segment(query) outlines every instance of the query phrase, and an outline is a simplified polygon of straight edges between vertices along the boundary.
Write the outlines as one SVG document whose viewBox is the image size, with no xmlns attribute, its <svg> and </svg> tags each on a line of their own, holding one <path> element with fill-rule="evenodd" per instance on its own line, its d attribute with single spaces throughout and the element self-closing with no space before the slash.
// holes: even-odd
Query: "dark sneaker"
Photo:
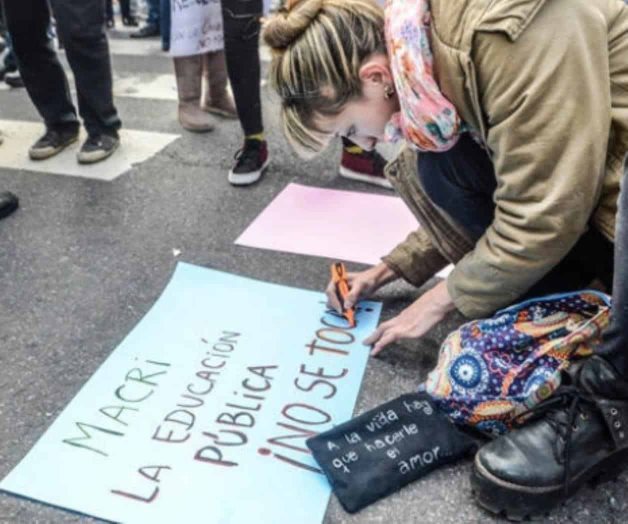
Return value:
<svg viewBox="0 0 628 524">
<path fill-rule="evenodd" d="M 6 84 L 13 88 L 20 88 L 24 87 L 24 83 L 19 71 L 20 70 L 13 70 L 4 74 L 4 80 Z"/>
<path fill-rule="evenodd" d="M 607 361 L 594 355 L 576 366 L 574 371 L 564 375 L 566 384 L 560 387 L 555 394 L 530 412 L 531 417 L 521 429 L 514 430 L 481 448 L 476 456 L 471 478 L 472 489 L 478 503 L 489 511 L 517 521 L 541 516 L 573 495 L 584 483 L 595 484 L 616 478 L 628 463 L 628 384 Z"/>
<path fill-rule="evenodd" d="M 341 177 L 387 188 L 392 188 L 391 183 L 384 177 L 384 168 L 388 162 L 375 150 L 369 151 L 364 150 L 360 153 L 350 153 L 343 147 L 342 157 L 339 169 L 339 174 Z"/>
<path fill-rule="evenodd" d="M 158 26 L 151 24 L 147 24 L 139 29 L 139 30 L 129 35 L 132 38 L 147 38 L 151 37 L 160 36 L 160 30 Z"/>
<path fill-rule="evenodd" d="M 47 129 L 46 133 L 29 149 L 29 157 L 33 160 L 44 160 L 53 156 L 59 153 L 68 146 L 78 140 L 79 134 L 78 128 L 74 129 Z"/>
<path fill-rule="evenodd" d="M 235 154 L 236 163 L 228 175 L 228 181 L 233 185 L 240 186 L 253 184 L 259 180 L 269 163 L 269 158 L 266 141 L 252 140 L 245 140 L 244 147 Z"/>
<path fill-rule="evenodd" d="M 8 216 L 18 209 L 19 205 L 18 198 L 13 193 L 6 191 L 0 193 L 0 219 L 4 218 Z"/>
<path fill-rule="evenodd" d="M 123 21 L 123 25 L 129 27 L 136 27 L 139 25 L 137 19 L 133 16 L 123 16 L 122 21 Z"/>
<path fill-rule="evenodd" d="M 101 135 L 93 135 L 89 136 L 82 146 L 77 156 L 78 162 L 82 164 L 90 164 L 102 161 L 112 155 L 114 151 L 118 148 L 120 141 L 118 135 L 99 134 Z"/>
</svg>

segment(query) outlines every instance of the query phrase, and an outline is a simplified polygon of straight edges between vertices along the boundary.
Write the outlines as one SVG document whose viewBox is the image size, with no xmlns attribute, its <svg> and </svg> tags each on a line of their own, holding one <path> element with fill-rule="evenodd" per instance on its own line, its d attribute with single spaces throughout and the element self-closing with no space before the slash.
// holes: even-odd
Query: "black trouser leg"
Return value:
<svg viewBox="0 0 628 524">
<path fill-rule="evenodd" d="M 433 202 L 450 215 L 468 234 L 475 242 L 479 239 L 494 220 L 495 206 L 493 197 L 497 184 L 494 168 L 488 154 L 465 133 L 451 150 L 441 153 L 420 153 L 418 163 L 419 176 L 424 190 Z M 595 229 L 589 228 L 581 237 L 574 247 L 557 266 L 531 288 L 522 298 L 581 289 L 589 285 L 597 276 L 608 286 L 612 285 L 613 271 L 613 245 Z"/>
<path fill-rule="evenodd" d="M 222 0 L 223 25 L 225 44 L 225 50 L 228 73 L 241 125 L 245 136 L 263 132 L 260 88 L 261 70 L 259 52 L 260 21 L 263 11 L 263 0 Z"/>
<path fill-rule="evenodd" d="M 89 134 L 114 134 L 122 126 L 113 102 L 111 65 L 104 23 L 105 19 L 105 5 L 103 0 L 51 0 L 60 36 L 64 44 L 67 58 L 75 77 L 80 113 Z"/>
<path fill-rule="evenodd" d="M 613 286 L 613 303 L 610 327 L 605 331 L 603 342 L 596 351 L 614 364 L 618 371 L 624 378 L 628 378 L 628 186 L 628 157 L 625 164 L 622 188 L 618 202 L 618 212 L 616 222 L 615 245 L 615 270 Z"/>
<path fill-rule="evenodd" d="M 52 43 L 46 34 L 50 21 L 50 11 L 46 0 L 25 0 L 4 2 L 7 26 L 11 35 L 13 48 L 26 89 L 33 103 L 44 120 L 47 127 L 78 126 L 76 111 L 72 102 L 66 76 L 58 59 Z"/>
<path fill-rule="evenodd" d="M 130 18 L 131 16 L 130 0 L 119 0 L 120 8 L 122 17 L 125 18 Z"/>
<path fill-rule="evenodd" d="M 107 19 L 110 20 L 114 18 L 113 4 L 113 0 L 105 0 L 105 10 Z"/>
</svg>

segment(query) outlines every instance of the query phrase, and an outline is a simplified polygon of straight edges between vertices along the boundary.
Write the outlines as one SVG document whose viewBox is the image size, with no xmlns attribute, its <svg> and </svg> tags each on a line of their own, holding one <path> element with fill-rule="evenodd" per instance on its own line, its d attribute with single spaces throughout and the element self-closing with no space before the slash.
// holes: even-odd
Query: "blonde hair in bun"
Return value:
<svg viewBox="0 0 628 524">
<path fill-rule="evenodd" d="M 324 0 L 295 0 L 286 2 L 286 7 L 280 11 L 279 15 L 272 17 L 266 22 L 263 35 L 266 43 L 271 49 L 281 52 L 290 46 L 309 26 L 319 13 L 323 6 Z"/>
<path fill-rule="evenodd" d="M 360 96 L 362 84 L 359 75 L 360 68 L 365 58 L 374 53 L 385 52 L 383 9 L 373 0 L 289 0 L 285 8 L 265 21 L 262 37 L 273 53 L 270 77 L 272 85 L 282 99 L 282 109 L 281 116 L 285 134 L 292 145 L 303 156 L 311 156 L 323 150 L 329 142 L 329 134 L 315 126 L 314 121 L 317 116 L 332 116 L 338 114 L 347 102 Z"/>
</svg>

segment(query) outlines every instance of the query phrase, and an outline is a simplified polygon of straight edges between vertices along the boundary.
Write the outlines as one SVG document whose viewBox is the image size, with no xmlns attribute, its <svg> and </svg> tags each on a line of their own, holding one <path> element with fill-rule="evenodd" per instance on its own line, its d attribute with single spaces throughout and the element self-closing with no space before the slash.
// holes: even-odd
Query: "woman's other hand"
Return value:
<svg viewBox="0 0 628 524">
<path fill-rule="evenodd" d="M 446 286 L 446 281 L 443 281 L 429 291 L 424 294 L 397 316 L 381 324 L 374 333 L 364 340 L 364 344 L 372 347 L 371 356 L 377 355 L 383 348 L 392 343 L 405 339 L 411 339 L 421 337 L 435 325 L 444 318 L 447 313 L 455 308 Z"/>
</svg>

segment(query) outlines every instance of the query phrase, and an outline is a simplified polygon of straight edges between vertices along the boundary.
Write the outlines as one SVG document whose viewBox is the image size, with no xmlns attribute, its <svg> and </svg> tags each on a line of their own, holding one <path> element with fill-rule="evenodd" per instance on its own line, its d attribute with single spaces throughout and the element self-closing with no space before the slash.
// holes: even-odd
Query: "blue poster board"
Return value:
<svg viewBox="0 0 628 524">
<path fill-rule="evenodd" d="M 350 328 L 345 320 L 326 310 L 324 294 L 270 284 L 186 264 L 179 264 L 169 285 L 151 310 L 94 374 L 28 454 L 0 484 L 2 490 L 108 520 L 132 523 L 321 523 L 331 490 L 305 445 L 305 439 L 351 418 L 370 350 L 361 343 L 377 326 L 381 304 L 370 302 L 360 303 L 357 328 Z"/>
</svg>

